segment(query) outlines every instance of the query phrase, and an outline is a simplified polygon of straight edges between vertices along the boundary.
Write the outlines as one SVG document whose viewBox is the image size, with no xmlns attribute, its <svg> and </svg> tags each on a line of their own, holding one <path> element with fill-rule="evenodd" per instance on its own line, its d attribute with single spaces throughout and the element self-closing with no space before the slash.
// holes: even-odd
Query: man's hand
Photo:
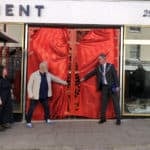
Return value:
<svg viewBox="0 0 150 150">
<path fill-rule="evenodd" d="M 64 81 L 64 85 L 68 85 L 68 82 L 66 81 Z"/>
<path fill-rule="evenodd" d="M 2 101 L 0 97 L 0 107 L 2 105 Z"/>
<path fill-rule="evenodd" d="M 82 82 L 86 79 L 82 78 L 81 77 L 80 82 Z"/>
<path fill-rule="evenodd" d="M 119 92 L 119 87 L 116 87 L 116 92 Z"/>
<path fill-rule="evenodd" d="M 33 95 L 32 97 L 29 97 L 30 100 L 34 99 Z"/>
</svg>

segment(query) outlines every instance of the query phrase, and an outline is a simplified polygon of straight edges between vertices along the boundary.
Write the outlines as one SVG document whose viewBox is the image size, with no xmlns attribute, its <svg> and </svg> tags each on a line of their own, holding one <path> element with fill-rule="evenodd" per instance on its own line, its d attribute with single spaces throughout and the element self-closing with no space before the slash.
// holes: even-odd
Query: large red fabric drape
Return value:
<svg viewBox="0 0 150 150">
<path fill-rule="evenodd" d="M 107 54 L 107 58 L 108 62 L 115 64 L 117 66 L 118 61 L 115 61 L 119 59 L 116 59 L 118 55 L 117 42 L 116 38 L 117 34 L 117 31 L 113 29 L 101 29 L 97 30 L 93 30 L 91 31 L 83 38 L 78 46 L 77 51 L 77 56 L 80 75 L 81 77 L 83 76 L 92 70 L 98 65 L 97 58 L 101 52 Z M 100 91 L 97 91 L 96 86 L 96 77 L 94 77 L 81 84 L 81 93 L 78 98 L 78 99 L 82 113 L 84 116 L 92 118 L 97 118 L 101 116 L 99 116 L 99 112 L 101 105 L 101 95 Z M 113 106 L 111 100 L 109 106 L 108 104 L 107 114 L 107 118 L 112 118 L 114 115 Z"/>
<path fill-rule="evenodd" d="M 38 69 L 38 66 L 41 61 L 47 61 L 49 66 L 49 71 L 56 75 L 65 80 L 67 79 L 68 72 L 69 58 L 68 56 L 69 52 L 69 33 L 67 29 L 53 28 L 36 28 L 32 27 L 34 28 L 29 28 L 28 65 L 28 80 L 30 75 L 34 71 Z M 101 98 L 100 92 L 96 90 L 96 80 L 94 76 L 86 82 L 80 84 L 80 92 L 78 96 L 73 99 L 68 103 L 67 91 L 66 93 L 67 87 L 53 83 L 53 96 L 50 102 L 51 118 L 55 119 L 58 118 L 64 118 L 69 115 L 74 116 L 78 116 L 90 118 L 96 118 L 100 117 L 99 114 Z M 119 31 L 110 27 L 109 29 L 94 29 L 89 32 L 84 36 L 82 38 L 76 46 L 76 53 L 75 60 L 78 65 L 78 70 L 80 78 L 93 69 L 97 64 L 97 59 L 98 55 L 102 52 L 106 53 L 108 57 L 108 61 L 118 66 L 118 39 L 117 39 Z M 43 119 L 43 111 L 40 105 L 36 109 L 33 117 L 35 120 L 39 119 Z M 114 113 L 112 103 L 110 103 L 108 107 L 107 113 L 107 117 L 110 118 L 114 117 Z M 78 109 L 76 109 L 74 104 L 78 102 Z M 29 100 L 27 100 L 27 107 L 27 111 L 29 104 Z M 70 109 L 69 113 L 65 113 L 68 111 L 68 106 Z"/>
<path fill-rule="evenodd" d="M 63 79 L 66 80 L 67 76 L 68 56 L 68 52 L 69 46 L 67 42 L 68 40 L 67 30 L 63 29 L 51 28 L 42 28 L 35 30 L 35 28 L 30 28 L 29 31 L 30 35 L 29 33 L 30 38 L 29 39 L 28 60 L 28 80 L 30 75 L 33 71 L 34 71 L 38 69 L 39 63 L 42 61 L 48 61 L 49 71 Z M 64 113 L 66 109 L 67 105 L 67 101 L 65 101 L 65 89 L 66 87 L 57 84 L 53 84 L 53 95 L 51 103 L 50 102 L 51 116 L 53 118 L 60 118 L 64 117 Z M 39 119 L 43 119 L 43 111 L 41 107 L 41 105 L 38 105 L 33 115 L 33 117 L 35 120 Z M 27 100 L 27 108 L 26 106 L 27 110 L 29 105 L 29 100 Z"/>
</svg>

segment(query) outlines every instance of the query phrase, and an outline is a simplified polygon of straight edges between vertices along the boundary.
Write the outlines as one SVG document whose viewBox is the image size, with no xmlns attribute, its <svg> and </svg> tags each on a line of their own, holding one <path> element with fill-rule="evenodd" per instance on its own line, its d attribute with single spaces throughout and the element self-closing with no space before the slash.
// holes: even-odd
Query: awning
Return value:
<svg viewBox="0 0 150 150">
<path fill-rule="evenodd" d="M 7 33 L 0 31 L 0 42 L 9 43 L 17 43 L 19 42 L 8 35 L 7 34 Z"/>
</svg>

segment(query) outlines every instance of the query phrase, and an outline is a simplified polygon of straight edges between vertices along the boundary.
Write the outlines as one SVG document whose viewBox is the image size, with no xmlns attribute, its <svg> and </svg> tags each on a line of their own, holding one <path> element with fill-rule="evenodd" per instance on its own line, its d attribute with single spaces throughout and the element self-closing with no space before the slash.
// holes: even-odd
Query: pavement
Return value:
<svg viewBox="0 0 150 150">
<path fill-rule="evenodd" d="M 105 123 L 100 125 L 98 124 L 98 120 L 64 120 L 54 121 L 50 124 L 46 124 L 45 122 L 33 122 L 34 128 L 26 128 L 25 123 L 14 123 L 11 129 L 9 129 L 4 132 L 0 132 L 0 150 L 150 150 L 150 119 L 126 119 L 122 121 L 122 125 L 118 127 L 115 123 L 115 120 L 109 120 Z"/>
</svg>

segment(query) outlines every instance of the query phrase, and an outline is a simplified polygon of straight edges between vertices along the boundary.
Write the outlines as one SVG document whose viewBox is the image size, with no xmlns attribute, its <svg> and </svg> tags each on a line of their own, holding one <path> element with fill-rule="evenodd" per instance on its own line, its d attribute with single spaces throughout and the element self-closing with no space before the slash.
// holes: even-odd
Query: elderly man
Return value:
<svg viewBox="0 0 150 150">
<path fill-rule="evenodd" d="M 119 87 L 119 83 L 116 71 L 114 65 L 106 62 L 106 55 L 102 53 L 99 57 L 99 65 L 92 71 L 86 75 L 80 80 L 82 81 L 87 80 L 94 75 L 96 75 L 97 78 L 98 90 L 101 90 L 102 94 L 101 114 L 101 118 L 99 122 L 99 123 L 103 123 L 106 122 L 106 110 L 107 106 L 110 96 L 112 97 L 113 102 L 116 115 L 116 124 L 119 125 L 121 124 L 120 115 L 119 99 L 118 95 Z"/>
<path fill-rule="evenodd" d="M 47 62 L 41 62 L 39 66 L 39 70 L 36 71 L 31 74 L 28 84 L 28 95 L 31 101 L 30 102 L 30 106 L 27 114 L 26 115 L 27 127 L 32 128 L 32 124 L 31 121 L 33 112 L 35 108 L 39 101 L 41 103 L 44 109 L 45 117 L 46 124 L 51 122 L 50 117 L 48 102 L 48 97 L 49 99 L 52 95 L 52 91 L 51 82 L 53 81 L 60 84 L 67 85 L 67 82 L 52 74 L 48 72 Z"/>
</svg>

